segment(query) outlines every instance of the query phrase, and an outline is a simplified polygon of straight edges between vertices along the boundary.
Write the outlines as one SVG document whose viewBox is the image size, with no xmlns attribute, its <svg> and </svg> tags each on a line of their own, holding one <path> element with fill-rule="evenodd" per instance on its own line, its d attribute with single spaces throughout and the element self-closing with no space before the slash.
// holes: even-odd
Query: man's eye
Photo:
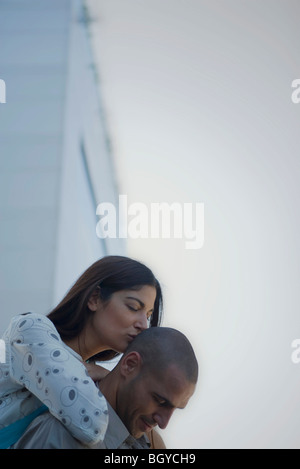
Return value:
<svg viewBox="0 0 300 469">
<path fill-rule="evenodd" d="M 165 400 L 160 398 L 156 396 L 154 396 L 155 401 L 156 401 L 159 406 L 163 406 L 167 403 L 166 402 Z"/>
</svg>

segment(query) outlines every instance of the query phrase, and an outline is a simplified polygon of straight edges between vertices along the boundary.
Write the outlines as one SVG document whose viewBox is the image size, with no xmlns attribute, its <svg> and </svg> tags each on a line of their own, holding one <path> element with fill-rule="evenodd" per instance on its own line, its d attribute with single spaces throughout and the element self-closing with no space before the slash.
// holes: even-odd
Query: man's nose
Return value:
<svg viewBox="0 0 300 469">
<path fill-rule="evenodd" d="M 163 408 L 156 413 L 155 414 L 153 417 L 159 428 L 164 429 L 166 428 L 173 413 L 175 409 L 171 408 L 167 408 L 163 409 Z"/>
</svg>

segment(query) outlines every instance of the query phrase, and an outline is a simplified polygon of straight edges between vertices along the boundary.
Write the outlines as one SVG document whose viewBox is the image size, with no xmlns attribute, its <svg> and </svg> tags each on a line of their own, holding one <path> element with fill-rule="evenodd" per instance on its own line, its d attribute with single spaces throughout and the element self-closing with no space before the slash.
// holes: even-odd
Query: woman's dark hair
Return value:
<svg viewBox="0 0 300 469">
<path fill-rule="evenodd" d="M 88 302 L 91 296 L 99 286 L 100 297 L 104 302 L 108 302 L 113 293 L 122 290 L 137 290 L 146 285 L 153 286 L 156 290 L 156 297 L 154 305 L 154 309 L 150 319 L 149 327 L 158 327 L 161 323 L 161 319 L 163 303 L 161 288 L 159 283 L 150 269 L 138 261 L 122 256 L 107 256 L 97 261 L 93 264 L 82 274 L 59 304 L 48 314 L 48 318 L 52 321 L 63 340 L 69 340 L 79 336 L 91 314 L 92 314 L 88 306 Z M 108 360 L 119 354 L 116 351 L 109 350 L 100 353 L 96 356 L 92 357 L 91 360 Z"/>
</svg>

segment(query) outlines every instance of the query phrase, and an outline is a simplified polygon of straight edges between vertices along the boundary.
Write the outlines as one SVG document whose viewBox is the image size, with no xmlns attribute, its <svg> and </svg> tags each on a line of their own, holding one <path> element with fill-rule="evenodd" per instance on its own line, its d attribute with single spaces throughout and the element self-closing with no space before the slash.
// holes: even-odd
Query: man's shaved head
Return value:
<svg viewBox="0 0 300 469">
<path fill-rule="evenodd" d="M 187 380 L 195 385 L 198 378 L 198 363 L 193 349 L 190 343 L 184 334 L 175 329 L 164 327 L 152 327 L 140 333 L 128 347 L 123 356 L 130 352 L 136 351 L 141 355 L 143 372 L 147 372 L 151 371 L 159 374 L 164 372 L 171 364 L 175 364 L 184 374 Z"/>
</svg>

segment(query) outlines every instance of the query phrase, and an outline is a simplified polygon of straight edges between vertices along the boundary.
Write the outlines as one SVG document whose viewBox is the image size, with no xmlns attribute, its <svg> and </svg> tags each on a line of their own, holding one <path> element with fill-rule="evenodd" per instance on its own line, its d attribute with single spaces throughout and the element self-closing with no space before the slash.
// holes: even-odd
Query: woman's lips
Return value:
<svg viewBox="0 0 300 469">
<path fill-rule="evenodd" d="M 137 336 L 135 335 L 128 334 L 128 336 L 130 340 L 131 343 L 135 338 Z"/>
</svg>

